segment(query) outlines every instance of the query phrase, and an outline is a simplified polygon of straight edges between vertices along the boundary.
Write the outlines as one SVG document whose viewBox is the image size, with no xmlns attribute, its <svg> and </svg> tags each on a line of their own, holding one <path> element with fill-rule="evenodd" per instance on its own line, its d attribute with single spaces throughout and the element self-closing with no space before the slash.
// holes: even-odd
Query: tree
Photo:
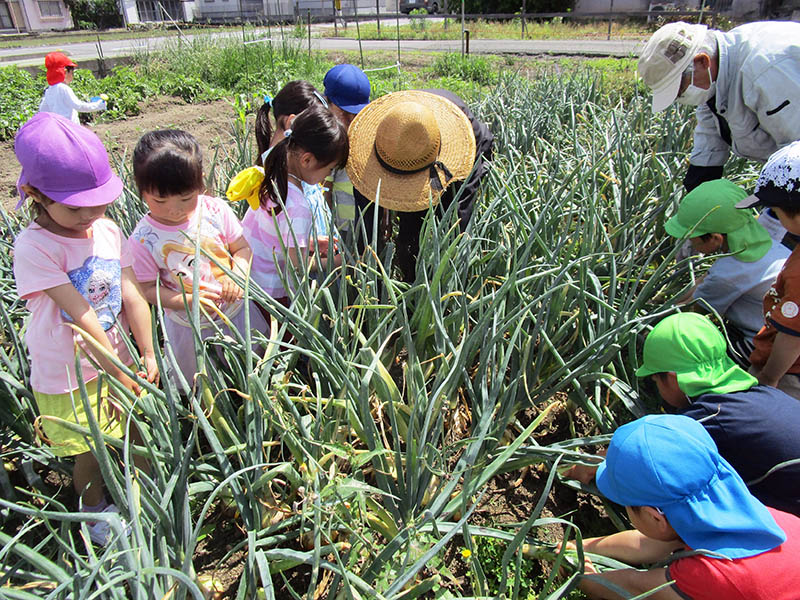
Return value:
<svg viewBox="0 0 800 600">
<path fill-rule="evenodd" d="M 64 0 L 72 15 L 74 24 L 77 29 L 106 29 L 123 26 L 122 16 L 118 6 L 116 0 Z"/>
</svg>

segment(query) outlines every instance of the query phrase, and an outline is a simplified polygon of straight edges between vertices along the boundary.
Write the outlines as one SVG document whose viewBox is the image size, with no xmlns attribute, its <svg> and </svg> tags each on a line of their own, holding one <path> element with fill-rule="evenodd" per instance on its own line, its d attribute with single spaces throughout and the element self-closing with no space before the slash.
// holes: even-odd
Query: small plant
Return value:
<svg viewBox="0 0 800 600">
<path fill-rule="evenodd" d="M 423 17 L 423 15 L 427 16 L 427 11 L 421 8 L 412 10 L 409 14 L 410 20 L 410 24 L 413 31 L 420 32 L 425 32 L 427 24 L 427 19 Z"/>
</svg>

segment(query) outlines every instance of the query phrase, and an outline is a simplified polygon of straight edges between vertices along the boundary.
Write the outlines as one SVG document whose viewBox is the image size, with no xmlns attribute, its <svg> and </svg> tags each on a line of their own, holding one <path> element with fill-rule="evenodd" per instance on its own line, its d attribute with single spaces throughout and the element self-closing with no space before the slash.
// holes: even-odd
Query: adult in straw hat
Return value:
<svg viewBox="0 0 800 600">
<path fill-rule="evenodd" d="M 373 101 L 358 113 L 349 128 L 350 150 L 347 171 L 358 195 L 382 207 L 399 213 L 399 231 L 397 239 L 397 263 L 407 281 L 414 280 L 420 231 L 429 206 L 439 206 L 445 211 L 457 197 L 459 222 L 462 232 L 467 228 L 480 182 L 488 170 L 486 162 L 491 156 L 494 137 L 488 127 L 476 118 L 460 98 L 447 90 L 416 90 L 391 93 Z M 368 231 L 372 222 L 367 210 L 362 212 Z"/>
</svg>

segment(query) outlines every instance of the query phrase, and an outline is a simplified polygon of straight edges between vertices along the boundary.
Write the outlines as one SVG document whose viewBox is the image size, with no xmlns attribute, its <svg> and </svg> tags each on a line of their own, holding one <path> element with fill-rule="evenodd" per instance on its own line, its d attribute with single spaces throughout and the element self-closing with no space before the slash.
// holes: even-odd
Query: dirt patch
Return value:
<svg viewBox="0 0 800 600">
<path fill-rule="evenodd" d="M 158 97 L 144 102 L 141 106 L 141 114 L 119 121 L 89 124 L 88 126 L 102 139 L 108 151 L 124 157 L 129 160 L 136 143 L 143 134 L 154 129 L 175 128 L 187 130 L 198 139 L 207 161 L 214 155 L 214 149 L 221 145 L 231 143 L 231 128 L 235 114 L 230 103 L 224 100 L 205 103 L 188 104 L 180 98 L 166 97 Z M 0 142 L 0 202 L 5 210 L 13 209 L 17 201 L 16 182 L 20 169 L 13 150 L 13 140 Z"/>
</svg>

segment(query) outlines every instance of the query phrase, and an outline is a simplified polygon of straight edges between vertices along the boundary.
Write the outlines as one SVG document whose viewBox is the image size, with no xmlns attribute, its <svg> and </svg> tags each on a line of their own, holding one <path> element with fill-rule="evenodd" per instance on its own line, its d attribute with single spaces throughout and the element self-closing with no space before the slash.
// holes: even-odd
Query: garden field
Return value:
<svg viewBox="0 0 800 600">
<path fill-rule="evenodd" d="M 104 549 L 92 545 L 71 489 L 69 462 L 55 457 L 39 439 L 24 339 L 26 310 L 16 294 L 12 271 L 12 241 L 27 217 L 3 210 L 0 261 L 0 452 L 5 468 L 0 470 L 0 596 L 17 599 L 48 598 L 269 598 L 346 599 L 361 598 L 577 598 L 582 561 L 554 551 L 563 536 L 575 540 L 625 527 L 624 513 L 560 474 L 568 464 L 589 463 L 617 425 L 660 407 L 633 374 L 646 327 L 672 310 L 674 300 L 696 276 L 688 261 L 679 261 L 663 226 L 680 195 L 694 121 L 682 107 L 654 116 L 627 62 L 521 64 L 501 59 L 440 56 L 414 68 L 370 73 L 376 94 L 416 87 L 448 87 L 463 96 L 496 136 L 494 160 L 468 231 L 460 235 L 453 212 L 427 219 L 414 283 L 399 282 L 393 267 L 394 245 L 373 243 L 362 253 L 343 242 L 343 267 L 306 278 L 289 309 L 251 285 L 247 293 L 272 316 L 271 331 L 243 331 L 197 343 L 199 374 L 188 398 L 167 380 L 135 397 L 110 381 L 143 437 L 143 445 L 103 438 L 95 423 L 85 433 L 92 439 L 118 515 L 106 515 L 116 539 Z M 126 189 L 109 213 L 128 234 L 145 209 L 133 186 L 129 151 L 144 130 L 175 125 L 197 133 L 204 145 L 208 189 L 220 194 L 233 173 L 253 163 L 252 107 L 292 78 L 306 78 L 319 86 L 332 57 L 312 56 L 290 45 L 248 47 L 219 43 L 152 54 L 100 81 L 83 74 L 76 85 L 82 93 L 108 92 L 110 113 L 92 125 L 106 142 Z M 36 101 L 42 82 L 18 80 L 14 115 L 3 113 L 2 195 L 7 207 L 15 177 L 8 139 Z M 133 454 L 147 456 L 150 473 L 134 470 Z M 737 162 L 738 181 L 753 179 L 756 173 Z M 391 63 L 391 56 L 371 56 L 372 66 Z M 619 563 L 593 556 L 599 569 Z M 155 335 L 160 335 L 163 316 L 156 311 Z M 249 351 L 253 342 L 263 351 L 263 358 Z M 3 81 L 21 76 L 2 69 Z"/>
</svg>

